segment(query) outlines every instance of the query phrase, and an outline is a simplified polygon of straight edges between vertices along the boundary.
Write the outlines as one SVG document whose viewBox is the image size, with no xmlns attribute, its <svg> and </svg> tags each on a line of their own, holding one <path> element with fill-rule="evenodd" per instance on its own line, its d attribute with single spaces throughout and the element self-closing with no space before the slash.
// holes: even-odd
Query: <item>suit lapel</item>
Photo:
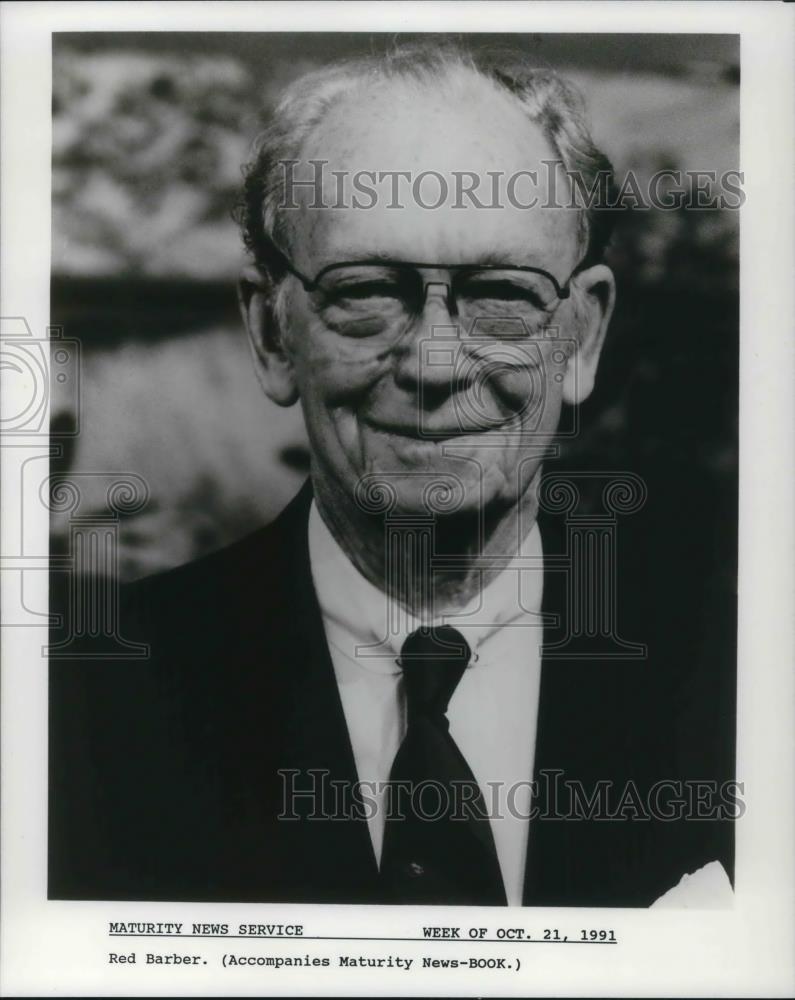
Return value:
<svg viewBox="0 0 795 1000">
<path fill-rule="evenodd" d="M 634 894 L 642 890 L 637 876 L 640 859 L 639 823 L 632 822 L 616 823 L 580 818 L 563 818 L 572 813 L 571 783 L 577 783 L 589 797 L 603 781 L 616 789 L 643 772 L 645 754 L 633 737 L 633 724 L 640 707 L 633 701 L 645 664 L 594 658 L 552 658 L 548 648 L 565 636 L 568 616 L 566 559 L 555 559 L 566 554 L 565 518 L 539 514 L 545 561 L 543 606 L 545 621 L 534 772 L 537 814 L 530 823 L 523 903 L 527 905 L 631 905 Z M 590 652 L 587 645 L 578 651 Z"/>
<path fill-rule="evenodd" d="M 308 482 L 284 514 L 279 535 L 285 542 L 282 561 L 287 601 L 283 607 L 278 655 L 284 680 L 284 710 L 280 767 L 294 773 L 295 789 L 313 788 L 321 794 L 315 800 L 297 799 L 297 810 L 304 817 L 298 821 L 281 821 L 289 844 L 289 855 L 295 859 L 294 877 L 313 900 L 369 902 L 377 891 L 377 868 L 366 820 L 362 815 L 350 817 L 352 797 L 358 778 L 352 747 L 312 579 L 308 545 L 308 517 L 313 493 Z"/>
</svg>

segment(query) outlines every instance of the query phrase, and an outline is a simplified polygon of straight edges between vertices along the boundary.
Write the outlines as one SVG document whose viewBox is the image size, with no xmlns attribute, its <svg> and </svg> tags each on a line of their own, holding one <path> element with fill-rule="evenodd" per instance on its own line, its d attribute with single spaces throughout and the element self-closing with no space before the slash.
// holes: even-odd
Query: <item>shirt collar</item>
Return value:
<svg viewBox="0 0 795 1000">
<path fill-rule="evenodd" d="M 364 577 L 346 555 L 323 520 L 313 499 L 309 516 L 308 531 L 311 572 L 329 644 L 365 668 L 377 672 L 393 674 L 401 671 L 396 661 L 405 638 L 422 623 Z M 475 654 L 504 626 L 519 624 L 524 620 L 537 619 L 541 604 L 543 584 L 541 535 L 535 523 L 521 546 L 520 557 L 533 559 L 534 569 L 520 569 L 515 558 L 490 583 L 456 614 L 446 614 L 433 621 L 434 625 L 447 623 L 461 630 Z"/>
</svg>

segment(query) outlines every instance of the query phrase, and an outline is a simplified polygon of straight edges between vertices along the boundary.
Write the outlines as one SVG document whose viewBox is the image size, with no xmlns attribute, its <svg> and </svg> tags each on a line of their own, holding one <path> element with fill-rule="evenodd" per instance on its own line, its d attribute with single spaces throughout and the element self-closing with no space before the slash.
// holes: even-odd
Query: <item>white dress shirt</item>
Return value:
<svg viewBox="0 0 795 1000">
<path fill-rule="evenodd" d="M 543 580 L 540 533 L 536 524 L 523 544 L 521 556 L 535 556 L 533 569 L 509 565 L 459 614 L 446 614 L 432 624 L 449 624 L 462 631 L 474 654 L 453 695 L 448 710 L 450 732 L 479 783 L 486 802 L 509 905 L 521 905 L 526 853 L 540 676 L 541 604 Z M 367 822 L 376 858 L 379 864 L 384 830 L 383 790 L 407 725 L 401 669 L 397 662 L 404 639 L 421 624 L 360 574 L 340 548 L 313 502 L 309 519 L 309 549 L 312 574 L 360 781 L 375 783 L 378 809 Z"/>
</svg>

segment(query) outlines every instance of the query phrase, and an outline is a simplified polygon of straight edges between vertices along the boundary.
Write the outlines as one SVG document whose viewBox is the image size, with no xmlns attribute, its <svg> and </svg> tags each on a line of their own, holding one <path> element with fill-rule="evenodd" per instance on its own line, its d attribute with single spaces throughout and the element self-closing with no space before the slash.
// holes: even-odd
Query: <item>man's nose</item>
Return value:
<svg viewBox="0 0 795 1000">
<path fill-rule="evenodd" d="M 451 391 L 456 377 L 456 341 L 460 335 L 457 318 L 450 288 L 446 282 L 428 281 L 425 287 L 425 296 L 423 310 L 415 319 L 409 332 L 397 350 L 395 373 L 395 381 L 404 388 L 412 389 L 420 385 L 438 392 Z"/>
</svg>

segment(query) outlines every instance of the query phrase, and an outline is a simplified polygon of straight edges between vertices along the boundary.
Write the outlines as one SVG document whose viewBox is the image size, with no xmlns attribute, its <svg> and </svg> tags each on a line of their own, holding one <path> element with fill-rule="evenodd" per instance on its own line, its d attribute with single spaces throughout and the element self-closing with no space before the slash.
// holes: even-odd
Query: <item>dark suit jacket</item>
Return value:
<svg viewBox="0 0 795 1000">
<path fill-rule="evenodd" d="M 310 574 L 306 528 L 311 492 L 306 486 L 273 524 L 221 552 L 127 587 L 120 622 L 124 638 L 146 641 L 152 647 L 149 660 L 71 659 L 51 663 L 49 892 L 50 898 L 378 903 L 383 897 L 365 820 L 278 820 L 284 788 L 278 769 L 305 771 L 326 770 L 329 779 L 353 782 L 358 777 Z M 543 658 L 535 768 L 538 777 L 560 770 L 559 780 L 579 780 L 589 795 L 600 781 L 610 781 L 612 808 L 626 792 L 624 818 L 579 820 L 539 817 L 531 823 L 524 901 L 526 905 L 647 906 L 682 876 L 716 858 L 732 873 L 732 823 L 711 818 L 665 821 L 633 817 L 633 786 L 643 799 L 654 781 L 723 780 L 733 777 L 734 715 L 734 631 L 732 611 L 704 605 L 706 559 L 686 529 L 660 537 L 643 525 L 635 534 L 620 533 L 619 625 L 623 638 L 648 645 L 647 660 L 621 660 L 602 653 L 594 641 L 590 659 Z M 566 549 L 565 526 L 559 517 L 540 515 L 545 557 L 544 613 L 551 616 L 544 641 L 552 645 L 566 627 L 567 575 L 554 558 Z M 539 791 L 542 814 L 555 806 Z M 569 811 L 565 794 L 557 811 Z"/>
</svg>

